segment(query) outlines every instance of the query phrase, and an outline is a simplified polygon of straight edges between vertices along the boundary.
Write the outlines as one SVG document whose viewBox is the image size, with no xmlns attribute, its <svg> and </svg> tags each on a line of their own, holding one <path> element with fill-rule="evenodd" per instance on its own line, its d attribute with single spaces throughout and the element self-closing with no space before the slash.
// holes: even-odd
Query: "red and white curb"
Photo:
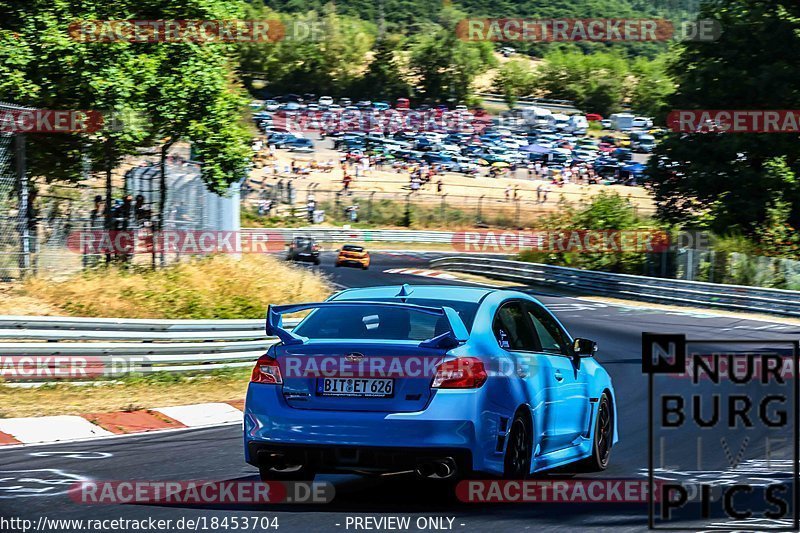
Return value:
<svg viewBox="0 0 800 533">
<path fill-rule="evenodd" d="M 243 418 L 243 401 L 225 403 L 209 403 L 168 407 L 131 411 L 76 415 L 67 415 L 0 419 L 0 445 L 40 444 L 91 439 L 155 431 L 195 428 L 241 423 Z"/>
<path fill-rule="evenodd" d="M 449 280 L 458 280 L 459 278 L 449 273 L 435 270 L 407 268 L 399 268 L 397 269 L 392 269 L 384 270 L 383 273 L 412 275 Z"/>
</svg>

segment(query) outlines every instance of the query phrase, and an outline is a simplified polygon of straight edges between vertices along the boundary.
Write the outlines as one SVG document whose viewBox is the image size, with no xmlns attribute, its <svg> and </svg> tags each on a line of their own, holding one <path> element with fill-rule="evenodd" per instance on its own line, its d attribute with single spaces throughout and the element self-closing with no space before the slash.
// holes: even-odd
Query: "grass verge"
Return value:
<svg viewBox="0 0 800 533">
<path fill-rule="evenodd" d="M 101 382 L 91 385 L 49 384 L 34 388 L 22 388 L 0 385 L 0 418 L 32 417 L 56 415 L 78 415 L 103 412 L 127 411 L 211 402 L 235 401 L 244 399 L 250 375 L 250 368 L 217 371 L 207 376 L 187 377 L 166 373 L 149 375 L 145 377 L 127 377 L 117 381 Z"/>
<path fill-rule="evenodd" d="M 15 298 L 28 302 L 33 299 L 54 310 L 54 314 L 95 317 L 201 319 L 263 318 L 267 305 L 271 303 L 287 303 L 322 300 L 333 291 L 324 278 L 308 270 L 294 268 L 272 256 L 249 254 L 239 258 L 221 255 L 191 260 L 159 270 L 151 270 L 145 267 L 105 267 L 81 273 L 61 281 L 43 278 L 32 278 L 13 291 L 6 292 L 0 305 L 0 312 L 8 312 L 15 307 Z"/>
</svg>

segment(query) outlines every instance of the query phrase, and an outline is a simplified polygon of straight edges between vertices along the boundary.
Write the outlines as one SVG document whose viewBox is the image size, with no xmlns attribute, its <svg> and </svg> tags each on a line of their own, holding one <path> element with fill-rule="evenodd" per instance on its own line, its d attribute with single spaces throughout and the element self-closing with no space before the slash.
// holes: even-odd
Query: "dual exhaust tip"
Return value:
<svg viewBox="0 0 800 533">
<path fill-rule="evenodd" d="M 455 459 L 451 457 L 444 458 L 422 462 L 417 465 L 414 470 L 415 474 L 420 478 L 433 479 L 451 479 L 457 474 L 457 468 Z M 283 454 L 277 453 L 269 453 L 259 452 L 258 456 L 262 465 L 270 468 L 275 471 L 282 473 L 291 473 L 297 471 L 302 468 L 302 465 L 294 464 L 287 460 Z"/>
<path fill-rule="evenodd" d="M 454 477 L 457 472 L 456 461 L 451 457 L 447 457 L 447 458 L 421 463 L 415 468 L 415 473 L 419 478 L 436 479 L 449 479 Z"/>
</svg>

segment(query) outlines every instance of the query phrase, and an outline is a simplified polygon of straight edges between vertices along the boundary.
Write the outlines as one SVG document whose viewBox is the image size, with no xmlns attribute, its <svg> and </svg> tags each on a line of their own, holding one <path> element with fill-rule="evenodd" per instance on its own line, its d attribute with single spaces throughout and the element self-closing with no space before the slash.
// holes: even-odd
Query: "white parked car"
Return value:
<svg viewBox="0 0 800 533">
<path fill-rule="evenodd" d="M 649 118 L 645 117 L 638 117 L 638 116 L 633 119 L 632 123 L 632 127 L 641 129 L 650 128 L 653 126 L 653 120 Z"/>
<path fill-rule="evenodd" d="M 280 104 L 275 100 L 269 99 L 271 100 L 266 100 L 266 101 L 264 105 L 265 110 L 270 111 L 276 111 L 280 108 Z"/>
<path fill-rule="evenodd" d="M 318 101 L 319 105 L 324 106 L 328 106 L 328 107 L 332 105 L 334 101 L 332 97 L 328 96 L 321 96 Z"/>
</svg>

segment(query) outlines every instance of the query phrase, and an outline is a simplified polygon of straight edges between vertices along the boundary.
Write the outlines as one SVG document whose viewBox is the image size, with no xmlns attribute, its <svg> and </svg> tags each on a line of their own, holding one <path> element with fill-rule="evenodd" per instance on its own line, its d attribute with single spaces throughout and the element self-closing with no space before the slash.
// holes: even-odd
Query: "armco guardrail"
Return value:
<svg viewBox="0 0 800 533">
<path fill-rule="evenodd" d="M 277 342 L 277 338 L 265 336 L 265 320 L 173 320 L 3 316 L 0 320 L 0 355 L 8 361 L 20 358 L 75 357 L 85 358 L 100 367 L 87 373 L 87 378 L 113 377 L 131 373 L 176 372 L 203 372 L 227 368 L 248 367 L 272 345 Z M 46 380 L 47 376 L 32 374 L 29 379 L 36 381 Z M 285 319 L 284 324 L 292 327 L 298 323 L 298 319 Z M 2 369 L 6 372 L 13 368 L 13 363 L 9 363 Z"/>
<path fill-rule="evenodd" d="M 442 243 L 449 244 L 459 241 L 464 242 L 465 232 L 430 231 L 414 230 L 380 230 L 358 229 L 324 228 L 315 228 L 270 228 L 266 229 L 254 228 L 242 229 L 243 233 L 263 232 L 280 234 L 287 243 L 294 237 L 300 236 L 313 237 L 319 242 L 336 243 L 343 243 L 355 241 L 368 242 L 426 243 Z"/>
<path fill-rule="evenodd" d="M 539 264 L 480 257 L 459 256 L 432 260 L 430 268 L 470 273 L 507 281 L 554 286 L 575 291 L 668 304 L 681 305 L 689 304 L 720 309 L 767 313 L 793 317 L 800 316 L 800 291 L 795 291 L 688 281 L 609 273 Z"/>
</svg>

